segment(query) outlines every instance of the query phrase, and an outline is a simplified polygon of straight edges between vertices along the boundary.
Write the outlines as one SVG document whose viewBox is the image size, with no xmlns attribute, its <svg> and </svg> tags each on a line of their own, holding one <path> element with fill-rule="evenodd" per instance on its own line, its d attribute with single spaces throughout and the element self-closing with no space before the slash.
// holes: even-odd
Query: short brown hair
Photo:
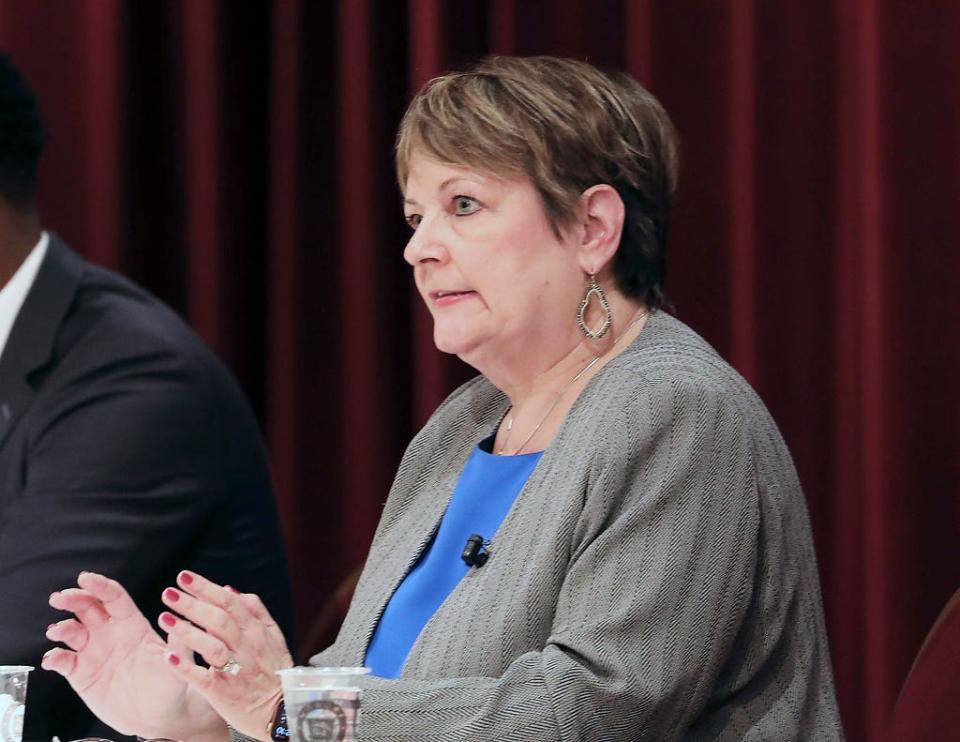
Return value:
<svg viewBox="0 0 960 742">
<path fill-rule="evenodd" d="M 429 81 L 412 100 L 401 122 L 396 141 L 396 167 L 401 190 L 405 185 L 411 156 L 417 149 L 442 161 L 500 175 L 511 174 L 529 178 L 541 196 L 548 217 L 557 232 L 574 221 L 575 206 L 583 191 L 599 182 L 614 186 L 625 204 L 625 225 L 613 268 L 618 287 L 627 295 L 644 300 L 650 309 L 658 309 L 665 301 L 662 288 L 670 207 L 676 183 L 678 163 L 678 143 L 674 127 L 660 103 L 636 81 L 621 72 L 603 72 L 582 61 L 544 56 L 532 57 L 491 57 L 465 72 L 453 72 Z"/>
</svg>

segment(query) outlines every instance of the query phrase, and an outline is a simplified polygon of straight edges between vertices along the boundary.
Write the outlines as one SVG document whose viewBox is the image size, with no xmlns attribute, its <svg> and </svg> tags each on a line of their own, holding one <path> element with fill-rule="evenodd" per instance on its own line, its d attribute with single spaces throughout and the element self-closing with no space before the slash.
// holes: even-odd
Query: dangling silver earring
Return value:
<svg viewBox="0 0 960 742">
<path fill-rule="evenodd" d="M 596 281 L 594 274 L 590 274 L 590 283 L 580 304 L 577 316 L 577 321 L 580 328 L 585 337 L 594 340 L 604 337 L 612 325 L 612 313 L 604 291 Z M 604 313 L 604 321 L 598 330 L 591 330 L 586 323 L 586 313 L 592 294 L 598 298 Z"/>
</svg>

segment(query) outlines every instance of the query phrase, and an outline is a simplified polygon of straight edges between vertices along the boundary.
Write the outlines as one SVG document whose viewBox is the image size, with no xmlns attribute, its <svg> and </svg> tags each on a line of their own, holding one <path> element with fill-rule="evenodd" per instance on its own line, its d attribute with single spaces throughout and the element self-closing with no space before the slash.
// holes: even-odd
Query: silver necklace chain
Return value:
<svg viewBox="0 0 960 742">
<path fill-rule="evenodd" d="M 519 455 L 538 432 L 557 406 L 564 395 L 569 389 L 618 344 L 623 337 L 627 336 L 632 328 L 643 319 L 648 316 L 648 312 L 643 311 L 627 325 L 623 333 L 618 336 L 607 352 L 590 360 L 578 373 L 559 390 L 551 404 L 532 431 L 512 455 Z M 509 409 L 510 416 L 506 428 L 506 434 L 503 443 L 497 452 L 498 455 L 503 455 L 511 436 L 513 423 L 513 406 Z"/>
</svg>

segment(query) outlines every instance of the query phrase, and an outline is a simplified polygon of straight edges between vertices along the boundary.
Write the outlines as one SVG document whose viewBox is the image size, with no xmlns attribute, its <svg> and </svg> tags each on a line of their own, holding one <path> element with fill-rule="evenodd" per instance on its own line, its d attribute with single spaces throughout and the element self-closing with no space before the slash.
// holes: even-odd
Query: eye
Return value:
<svg viewBox="0 0 960 742">
<path fill-rule="evenodd" d="M 414 232 L 422 221 L 422 215 L 413 213 L 405 215 L 405 220 L 408 225 Z"/>
<path fill-rule="evenodd" d="M 454 196 L 453 203 L 454 214 L 457 216 L 464 216 L 472 214 L 479 210 L 480 206 L 479 202 L 475 199 L 471 197 L 462 195 Z"/>
</svg>

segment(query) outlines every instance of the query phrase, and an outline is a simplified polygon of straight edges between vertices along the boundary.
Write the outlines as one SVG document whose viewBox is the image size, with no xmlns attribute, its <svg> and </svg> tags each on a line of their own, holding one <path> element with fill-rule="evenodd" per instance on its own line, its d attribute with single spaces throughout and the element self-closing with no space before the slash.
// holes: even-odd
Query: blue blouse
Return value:
<svg viewBox="0 0 960 742">
<path fill-rule="evenodd" d="M 493 441 L 492 435 L 474 448 L 461 473 L 451 500 L 434 537 L 417 562 L 395 591 L 382 614 L 367 650 L 365 664 L 375 676 L 394 679 L 399 676 L 406 658 L 427 622 L 470 569 L 461 558 L 468 536 L 477 533 L 490 540 L 503 521 L 519 493 L 542 456 L 542 452 L 512 456 L 498 456 L 489 452 Z"/>
</svg>

